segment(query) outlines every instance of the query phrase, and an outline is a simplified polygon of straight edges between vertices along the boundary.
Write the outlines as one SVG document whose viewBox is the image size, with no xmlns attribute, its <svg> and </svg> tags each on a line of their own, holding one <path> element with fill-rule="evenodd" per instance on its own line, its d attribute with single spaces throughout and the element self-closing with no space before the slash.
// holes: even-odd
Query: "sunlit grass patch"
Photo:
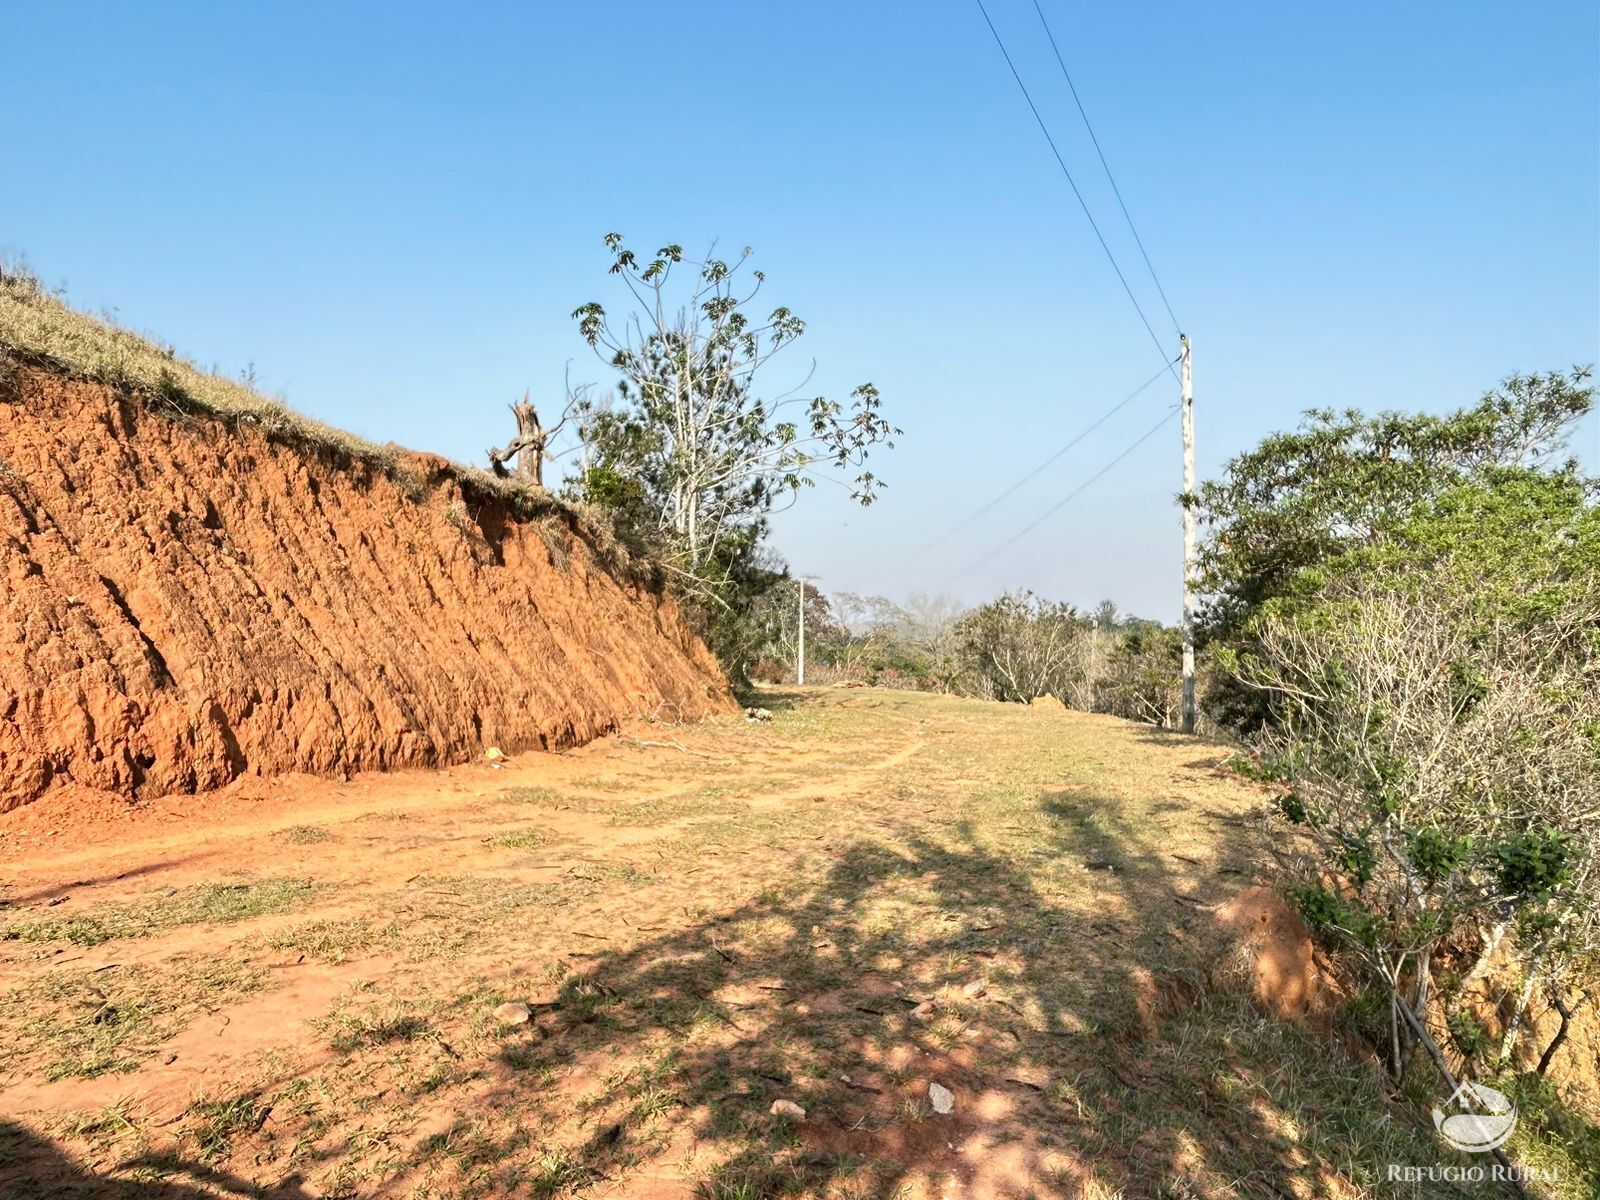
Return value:
<svg viewBox="0 0 1600 1200">
<path fill-rule="evenodd" d="M 395 1003 L 385 1006 L 370 1006 L 358 1012 L 344 1011 L 318 1022 L 327 1034 L 332 1048 L 341 1053 L 399 1042 L 408 1042 L 432 1035 L 428 1019 Z"/>
<path fill-rule="evenodd" d="M 613 776 L 589 776 L 574 780 L 572 786 L 586 790 L 612 793 L 625 791 L 634 786 L 629 780 Z"/>
<path fill-rule="evenodd" d="M 9 1073 L 25 1065 L 48 1080 L 96 1076 L 135 1069 L 196 1016 L 264 987 L 268 979 L 266 970 L 213 956 L 183 955 L 158 964 L 138 964 L 106 970 L 56 970 L 0 993 L 0 1069 Z"/>
<path fill-rule="evenodd" d="M 315 918 L 274 931 L 262 937 L 258 944 L 270 950 L 293 954 L 334 965 L 347 961 L 374 945 L 380 938 L 379 930 L 366 918 Z"/>
<path fill-rule="evenodd" d="M 33 942 L 63 942 L 88 947 L 118 939 L 149 936 L 181 926 L 206 923 L 227 924 L 296 907 L 327 887 L 304 879 L 286 878 L 251 882 L 206 884 L 157 892 L 138 902 L 98 906 L 86 912 L 13 922 L 0 931 L 0 939 Z"/>
<path fill-rule="evenodd" d="M 290 844 L 299 845 L 317 844 L 329 840 L 332 835 L 325 827 L 313 825 L 295 825 L 278 831 L 272 836 L 277 840 Z"/>
<path fill-rule="evenodd" d="M 534 805 L 544 807 L 559 807 L 568 803 L 568 799 L 562 793 L 547 787 L 517 787 L 504 790 L 497 799 L 504 803 Z"/>
<path fill-rule="evenodd" d="M 487 845 L 498 848 L 523 849 L 531 849 L 546 845 L 550 838 L 545 831 L 530 827 L 492 837 L 486 840 Z"/>
</svg>

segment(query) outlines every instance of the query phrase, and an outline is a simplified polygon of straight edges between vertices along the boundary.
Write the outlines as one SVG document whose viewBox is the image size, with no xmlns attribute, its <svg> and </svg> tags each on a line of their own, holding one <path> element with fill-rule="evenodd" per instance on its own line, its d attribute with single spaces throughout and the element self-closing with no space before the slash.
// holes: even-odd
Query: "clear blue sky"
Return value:
<svg viewBox="0 0 1600 1200">
<path fill-rule="evenodd" d="M 22 253 L 77 305 L 105 309 L 230 372 L 249 364 L 296 407 L 369 436 L 476 460 L 508 431 L 504 405 L 527 387 L 553 400 L 570 358 L 575 378 L 609 382 L 568 318 L 581 300 L 619 301 L 599 238 L 619 229 L 640 245 L 754 245 L 772 296 L 807 317 L 818 388 L 839 395 L 871 379 L 906 437 L 878 467 L 891 486 L 879 506 L 853 511 L 827 486 L 777 522 L 778 548 L 829 591 L 952 591 L 971 600 L 1020 584 L 1082 604 L 1106 595 L 1142 615 L 1174 618 L 1179 597 L 1178 434 L 1174 424 L 1028 538 L 975 570 L 958 573 L 1134 440 L 1176 396 L 1154 388 L 1044 476 L 932 552 L 919 548 L 1058 447 L 1160 364 L 1047 150 L 972 1 L 555 5 L 9 3 L 0 85 L 0 251 Z M 1471 401 L 1505 374 L 1600 359 L 1600 23 L 1594 3 L 1108 4 L 1043 0 L 1064 54 L 1177 313 L 1194 340 L 1201 475 L 1313 405 L 1436 409 Z M 1157 330 L 1172 340 L 1028 0 L 987 2 Z M 1588 423 L 1576 449 L 1600 467 L 1600 425 Z"/>
</svg>

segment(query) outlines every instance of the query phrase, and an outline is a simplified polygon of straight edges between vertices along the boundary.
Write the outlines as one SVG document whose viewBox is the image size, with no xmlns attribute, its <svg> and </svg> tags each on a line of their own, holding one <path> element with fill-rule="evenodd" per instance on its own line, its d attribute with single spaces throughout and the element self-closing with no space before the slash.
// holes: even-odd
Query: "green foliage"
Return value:
<svg viewBox="0 0 1600 1200">
<path fill-rule="evenodd" d="M 1510 896 L 1540 900 L 1549 898 L 1556 890 L 1571 880 L 1576 854 L 1573 836 L 1564 830 L 1542 829 L 1516 835 L 1495 846 L 1494 854 L 1500 887 Z"/>
<path fill-rule="evenodd" d="M 1459 1010 L 1447 1014 L 1446 1022 L 1451 1041 L 1461 1055 L 1470 1060 L 1478 1058 L 1487 1052 L 1491 1045 L 1491 1037 L 1488 1028 L 1470 1012 Z"/>
<path fill-rule="evenodd" d="M 1340 924 L 1344 916 L 1344 909 L 1332 891 L 1318 884 L 1290 889 L 1290 896 L 1300 914 L 1310 928 L 1317 931 L 1326 931 Z"/>
<path fill-rule="evenodd" d="M 620 404 L 604 406 L 585 400 L 577 409 L 589 466 L 568 486 L 580 498 L 612 514 L 623 540 L 648 546 L 680 593 L 697 608 L 707 640 L 734 678 L 742 678 L 764 634 L 747 623 L 756 603 L 786 575 L 763 550 L 769 512 L 815 484 L 818 469 L 853 469 L 852 497 L 863 505 L 872 503 L 883 483 L 864 464 L 879 444 L 891 448 L 898 431 L 882 417 L 880 394 L 870 382 L 854 388 L 848 405 L 820 396 L 802 397 L 792 388 L 769 397 L 761 391 L 772 359 L 804 334 L 805 323 L 784 305 L 759 318 L 749 311 L 765 277 L 756 270 L 747 289 L 740 278 L 751 251 L 730 262 L 715 258 L 693 263 L 677 243 L 664 246 L 646 263 L 615 232 L 604 239 L 612 260 L 609 271 L 622 280 L 639 309 L 614 328 L 602 304 L 587 302 L 573 312 L 580 334 L 619 375 Z"/>
<path fill-rule="evenodd" d="M 1326 941 L 1346 951 L 1372 985 L 1416 1005 L 1429 995 L 1430 963 L 1441 944 L 1475 956 L 1500 928 L 1499 951 L 1525 978 L 1557 994 L 1600 959 L 1600 569 L 1600 485 L 1556 457 L 1574 421 L 1593 407 L 1586 369 L 1566 375 L 1514 377 L 1473 408 L 1442 416 L 1313 412 L 1300 432 L 1270 437 L 1199 498 L 1210 534 L 1203 558 L 1211 599 L 1204 624 L 1212 652 L 1232 677 L 1220 717 L 1252 738 L 1258 771 L 1290 785 L 1279 806 L 1306 834 L 1289 891 L 1309 925 Z M 1482 1054 L 1488 1034 L 1457 1013 L 1449 1032 L 1463 1055 Z"/>
<path fill-rule="evenodd" d="M 1429 885 L 1437 885 L 1468 863 L 1474 847 L 1474 840 L 1469 835 L 1453 836 L 1440 829 L 1429 828 L 1406 832 L 1405 837 L 1406 848 L 1412 866 Z"/>
<path fill-rule="evenodd" d="M 1600 534 L 1593 515 L 1593 483 L 1579 478 L 1573 465 L 1554 463 L 1574 423 L 1594 407 L 1587 367 L 1564 374 L 1513 376 L 1471 408 L 1444 415 L 1312 410 L 1300 430 L 1269 436 L 1259 447 L 1231 460 L 1223 477 L 1203 484 L 1195 506 L 1206 535 L 1200 550 L 1201 586 L 1208 595 L 1201 621 L 1202 641 L 1237 651 L 1249 651 L 1257 624 L 1277 611 L 1302 607 L 1341 572 L 1405 572 L 1420 562 L 1454 561 L 1461 584 L 1481 577 L 1480 612 L 1509 611 L 1531 618 L 1559 607 L 1566 580 L 1548 577 L 1533 591 L 1518 590 L 1533 565 L 1569 555 L 1593 563 Z M 1250 689 L 1223 685 L 1213 699 L 1214 716 L 1247 732 L 1274 718 L 1264 697 Z"/>
<path fill-rule="evenodd" d="M 1334 852 L 1334 861 L 1346 877 L 1358 889 L 1371 882 L 1378 863 L 1377 851 L 1365 835 L 1360 833 L 1348 833 L 1340 831 L 1335 835 L 1338 843 Z"/>
<path fill-rule="evenodd" d="M 1310 820 L 1310 813 L 1302 797 L 1292 791 L 1279 798 L 1279 809 L 1288 820 L 1295 824 L 1307 824 Z"/>
</svg>

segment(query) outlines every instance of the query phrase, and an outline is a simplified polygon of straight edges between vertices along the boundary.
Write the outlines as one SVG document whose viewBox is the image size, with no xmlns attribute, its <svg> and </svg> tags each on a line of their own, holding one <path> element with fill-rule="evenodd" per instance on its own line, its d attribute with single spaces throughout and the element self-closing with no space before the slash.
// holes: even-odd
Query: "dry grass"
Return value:
<svg viewBox="0 0 1600 1200">
<path fill-rule="evenodd" d="M 773 695 L 773 723 L 713 722 L 678 734 L 707 759 L 616 745 L 544 786 L 467 797 L 403 823 L 353 823 L 375 863 L 421 832 L 453 830 L 463 856 L 447 866 L 408 866 L 358 897 L 346 886 L 300 923 L 215 944 L 214 960 L 244 971 L 307 959 L 341 987 L 312 1012 L 310 1030 L 237 1067 L 204 1101 L 163 1122 L 134 1108 L 92 1109 L 52 1134 L 91 1165 L 83 1190 L 129 1174 L 127 1146 L 165 1147 L 244 1193 L 302 1178 L 320 1194 L 450 1196 L 628 1194 L 662 1186 L 706 1197 L 1011 1195 L 1325 1198 L 1461 1196 L 1448 1185 L 1393 1186 L 1384 1164 L 1440 1161 L 1423 1096 L 1386 1097 L 1370 1057 L 1315 1029 L 1277 1023 L 1211 981 L 1219 953 L 1206 907 L 1271 867 L 1270 834 L 1251 791 L 1214 767 L 1221 750 L 1114 721 L 904 693 L 816 691 L 797 703 Z M 130 993 L 151 1012 L 118 1047 L 37 1044 L 47 1029 L 75 1029 L 71 993 L 8 998 L 39 1017 L 30 1051 L 0 1068 L 115 1070 L 148 1057 L 194 997 L 191 961 L 154 962 Z M 1595 1128 L 1553 1098 L 1517 1149 L 1519 1159 L 1562 1167 L 1572 1183 L 1550 1194 L 1573 1200 L 1594 1180 L 1580 1164 Z M 521 855 L 484 849 L 527 833 L 531 814 L 556 832 Z M 935 1115 L 926 1094 L 933 1079 L 956 1090 L 956 1115 Z M 504 1001 L 529 1003 L 534 1019 L 519 1026 L 494 1015 Z M 779 1097 L 805 1106 L 805 1123 L 768 1115 Z"/>
<path fill-rule="evenodd" d="M 371 443 L 291 410 L 280 400 L 266 397 L 245 383 L 203 370 L 178 354 L 174 347 L 77 311 L 44 289 L 28 269 L 12 267 L 0 274 L 0 347 L 23 359 L 40 360 L 71 373 L 145 396 L 154 407 L 177 415 L 204 413 L 232 422 L 245 423 L 392 470 L 394 466 L 394 449 Z"/>
<path fill-rule="evenodd" d="M 395 481 L 414 502 L 423 503 L 440 480 L 437 457 L 421 470 L 407 462 L 407 452 L 392 444 L 379 445 L 295 411 L 281 399 L 264 395 L 244 381 L 204 370 L 160 340 L 123 328 L 107 317 L 94 317 L 76 310 L 47 290 L 26 266 L 0 264 L 0 398 L 17 364 L 31 364 L 59 373 L 107 384 L 174 418 L 207 416 L 230 426 L 254 428 L 281 442 L 352 464 L 362 464 Z M 608 515 L 587 505 L 567 504 L 550 493 L 476 467 L 448 462 L 442 477 L 454 480 L 468 498 L 498 500 L 518 519 L 537 522 L 555 557 L 567 558 L 569 537 L 579 538 L 600 562 L 637 583 L 660 584 L 655 567 L 632 547 L 619 544 Z"/>
<path fill-rule="evenodd" d="M 233 960 L 184 953 L 153 964 L 116 965 L 100 970 L 58 970 L 0 993 L 0 1071 L 10 1073 L 26 1065 L 41 1079 L 88 1078 L 134 1070 L 202 1013 L 215 1011 L 265 986 L 266 972 Z"/>
<path fill-rule="evenodd" d="M 323 886 L 302 879 L 284 878 L 198 885 L 186 888 L 157 890 L 136 903 L 97 906 L 85 912 L 20 920 L 0 927 L 0 940 L 39 943 L 63 942 L 88 948 L 115 940 L 148 936 L 182 926 L 208 923 L 229 924 L 270 913 L 280 912 L 308 903 Z"/>
</svg>

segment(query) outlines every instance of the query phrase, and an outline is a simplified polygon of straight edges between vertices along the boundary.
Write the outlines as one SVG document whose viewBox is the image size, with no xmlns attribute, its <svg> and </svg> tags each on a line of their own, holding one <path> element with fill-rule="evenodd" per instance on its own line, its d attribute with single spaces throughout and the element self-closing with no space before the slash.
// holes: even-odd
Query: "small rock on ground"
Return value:
<svg viewBox="0 0 1600 1200">
<path fill-rule="evenodd" d="M 531 1018 L 531 1010 L 527 1004 L 518 1002 L 508 1002 L 500 1005 L 494 1010 L 494 1018 L 502 1024 L 511 1025 L 527 1024 Z"/>
</svg>

